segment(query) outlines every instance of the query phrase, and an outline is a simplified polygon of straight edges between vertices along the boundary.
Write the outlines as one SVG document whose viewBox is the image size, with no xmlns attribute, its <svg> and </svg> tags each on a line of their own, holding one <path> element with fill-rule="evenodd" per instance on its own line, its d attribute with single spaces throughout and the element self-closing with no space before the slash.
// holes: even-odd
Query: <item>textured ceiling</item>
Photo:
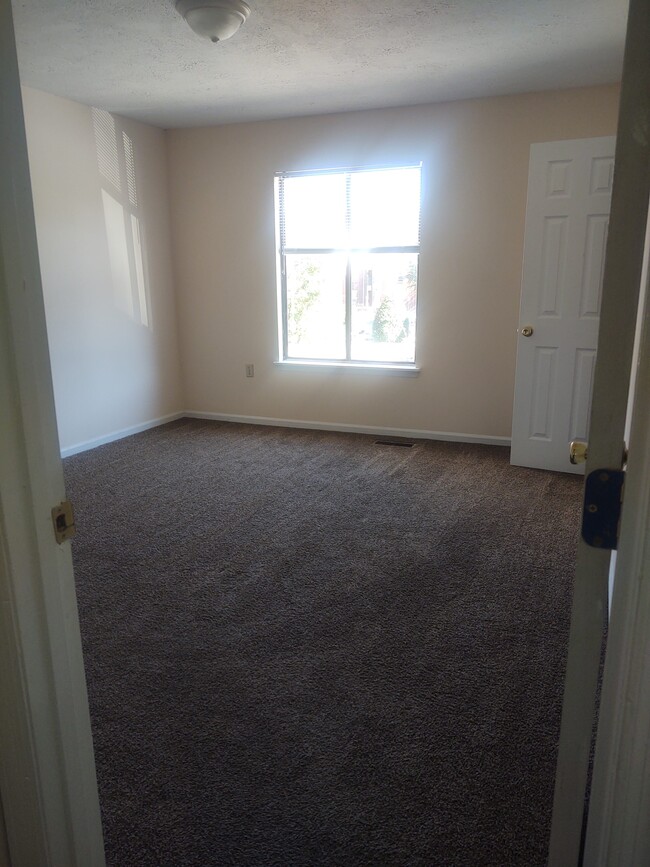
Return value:
<svg viewBox="0 0 650 867">
<path fill-rule="evenodd" d="M 215 45 L 196 36 L 174 9 L 173 0 L 13 0 L 20 69 L 24 84 L 164 127 L 191 126 L 420 103 L 613 82 L 620 79 L 628 0 L 341 0 L 249 0 L 253 12 L 232 40 Z"/>
</svg>

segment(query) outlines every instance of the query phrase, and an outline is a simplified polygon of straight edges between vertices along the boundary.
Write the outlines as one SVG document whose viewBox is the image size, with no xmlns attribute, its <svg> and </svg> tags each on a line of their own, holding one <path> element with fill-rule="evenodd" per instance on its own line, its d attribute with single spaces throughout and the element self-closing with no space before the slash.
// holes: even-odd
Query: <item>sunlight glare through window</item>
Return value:
<svg viewBox="0 0 650 867">
<path fill-rule="evenodd" d="M 420 207 L 420 167 L 400 168 L 347 170 L 309 173 L 279 173 L 277 177 L 280 271 L 280 329 L 282 336 L 282 358 L 289 360 L 324 360 L 386 364 L 414 363 L 415 349 Z"/>
</svg>

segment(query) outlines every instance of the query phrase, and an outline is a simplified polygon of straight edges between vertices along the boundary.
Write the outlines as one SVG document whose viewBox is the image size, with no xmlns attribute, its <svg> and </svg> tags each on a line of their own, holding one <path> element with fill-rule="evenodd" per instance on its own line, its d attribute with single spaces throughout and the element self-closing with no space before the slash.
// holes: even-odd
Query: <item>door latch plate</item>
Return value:
<svg viewBox="0 0 650 867">
<path fill-rule="evenodd" d="M 58 544 L 61 544 L 75 535 L 76 531 L 73 509 L 72 505 L 70 501 L 64 501 L 57 506 L 53 507 L 51 511 L 55 537 Z"/>
<path fill-rule="evenodd" d="M 618 542 L 618 532 L 622 503 L 623 489 L 625 474 L 624 470 L 598 469 L 587 475 L 585 483 L 582 529 L 582 537 L 587 544 L 596 548 L 616 550 Z"/>
</svg>

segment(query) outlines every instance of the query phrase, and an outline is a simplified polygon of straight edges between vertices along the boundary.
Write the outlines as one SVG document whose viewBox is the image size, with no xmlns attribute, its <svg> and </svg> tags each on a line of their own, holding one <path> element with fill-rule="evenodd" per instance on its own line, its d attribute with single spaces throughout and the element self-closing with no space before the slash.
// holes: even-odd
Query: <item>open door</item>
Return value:
<svg viewBox="0 0 650 867">
<path fill-rule="evenodd" d="M 582 472 L 583 468 L 569 462 L 569 442 L 586 439 L 590 413 L 602 292 L 603 273 L 613 179 L 615 137 L 605 137 L 532 144 L 530 158 L 512 436 L 511 462 L 516 465 L 566 472 Z"/>
<path fill-rule="evenodd" d="M 650 296 L 650 213 L 645 254 L 644 298 L 640 307 L 638 343 L 635 349 L 634 389 L 631 393 L 630 453 L 626 475 L 625 512 L 621 524 L 605 666 L 590 800 L 584 863 L 598 867 L 650 864 L 650 790 L 648 775 L 650 764 Z"/>
<path fill-rule="evenodd" d="M 604 272 L 602 306 L 594 380 L 586 475 L 608 476 L 610 471 L 621 472 L 624 461 L 624 435 L 643 260 L 650 182 L 650 83 L 648 46 L 650 42 L 650 4 L 645 0 L 630 0 L 609 229 Z M 589 760 L 596 714 L 596 699 L 605 621 L 607 616 L 610 550 L 581 542 L 578 551 L 551 832 L 548 863 L 554 867 L 574 867 L 583 863 L 583 846 L 587 815 L 586 801 Z M 599 507 L 585 496 L 585 513 L 598 514 Z"/>
<path fill-rule="evenodd" d="M 5 842 L 11 864 L 38 867 L 103 867 L 104 857 L 96 779 L 69 542 L 57 543 L 51 512 L 65 497 L 55 414 L 22 109 L 10 0 L 0 0 L 0 563 L 0 780 L 0 800 L 7 840 L 0 833 L 0 859 Z"/>
</svg>

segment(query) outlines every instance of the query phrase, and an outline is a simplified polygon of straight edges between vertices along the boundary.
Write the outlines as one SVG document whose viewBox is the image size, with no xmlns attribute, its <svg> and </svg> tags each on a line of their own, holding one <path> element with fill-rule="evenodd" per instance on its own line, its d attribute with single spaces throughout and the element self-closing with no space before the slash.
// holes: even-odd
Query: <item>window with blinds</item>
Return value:
<svg viewBox="0 0 650 867">
<path fill-rule="evenodd" d="M 412 364 L 415 360 L 420 208 L 420 166 L 344 169 L 323 171 L 276 173 L 279 274 L 279 311 L 282 360 L 313 360 L 356 363 Z"/>
</svg>

